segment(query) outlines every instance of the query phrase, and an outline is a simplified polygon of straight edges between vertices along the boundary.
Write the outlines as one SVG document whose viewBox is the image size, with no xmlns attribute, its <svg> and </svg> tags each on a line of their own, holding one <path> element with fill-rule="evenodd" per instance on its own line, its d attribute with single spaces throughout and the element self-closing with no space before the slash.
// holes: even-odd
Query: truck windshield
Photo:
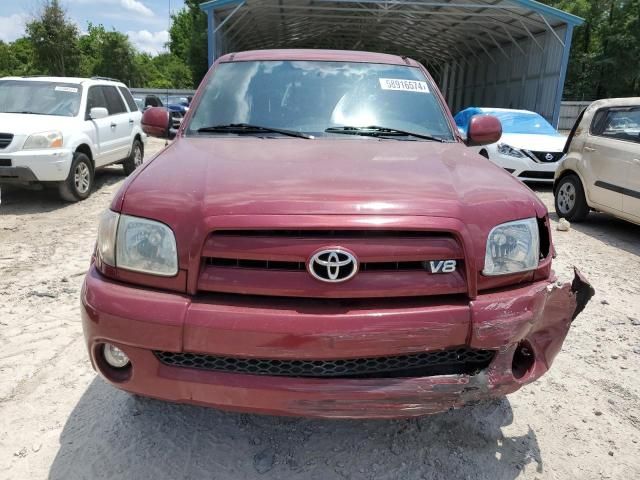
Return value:
<svg viewBox="0 0 640 480">
<path fill-rule="evenodd" d="M 44 81 L 20 80 L 0 80 L 0 113 L 12 113 L 74 117 L 78 114 L 81 100 L 82 86 L 74 84 Z"/>
<path fill-rule="evenodd" d="M 253 125 L 306 133 L 315 136 L 347 137 L 344 130 L 336 127 L 352 127 L 345 132 L 358 135 L 361 127 L 363 135 L 371 136 L 372 130 L 364 127 L 376 127 L 379 137 L 393 130 L 413 133 L 443 141 L 454 141 L 452 130 L 436 94 L 434 84 L 416 67 L 363 63 L 310 61 L 248 61 L 219 64 L 205 87 L 187 131 L 191 135 L 213 135 L 237 133 L 234 129 L 211 129 L 218 126 Z M 401 136 L 396 133 L 392 137 L 419 141 L 419 137 Z"/>
</svg>

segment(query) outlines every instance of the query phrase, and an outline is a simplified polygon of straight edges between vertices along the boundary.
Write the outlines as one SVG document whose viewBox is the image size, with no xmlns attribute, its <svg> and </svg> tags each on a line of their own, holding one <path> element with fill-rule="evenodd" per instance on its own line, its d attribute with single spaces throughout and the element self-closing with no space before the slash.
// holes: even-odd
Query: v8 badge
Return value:
<svg viewBox="0 0 640 480">
<path fill-rule="evenodd" d="M 432 261 L 426 262 L 426 268 L 429 273 L 436 274 L 441 274 L 452 273 L 456 271 L 457 265 L 457 260 L 439 260 L 437 261 Z"/>
</svg>

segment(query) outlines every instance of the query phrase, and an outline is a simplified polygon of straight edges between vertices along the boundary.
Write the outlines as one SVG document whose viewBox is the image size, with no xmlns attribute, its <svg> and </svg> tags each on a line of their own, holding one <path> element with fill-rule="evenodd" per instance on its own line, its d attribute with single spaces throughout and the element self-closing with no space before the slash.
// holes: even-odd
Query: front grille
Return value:
<svg viewBox="0 0 640 480">
<path fill-rule="evenodd" d="M 9 146 L 13 139 L 14 135 L 12 134 L 4 133 L 0 133 L 0 149 L 4 149 Z"/>
<path fill-rule="evenodd" d="M 291 271 L 299 272 L 306 271 L 306 262 L 300 262 L 275 261 L 263 260 L 234 259 L 224 258 L 213 258 L 205 258 L 206 266 L 247 269 Z M 408 261 L 406 262 L 363 262 L 359 264 L 359 272 L 374 271 L 418 271 L 429 272 L 429 261 Z"/>
<path fill-rule="evenodd" d="M 314 228 L 309 230 L 291 229 L 273 230 L 217 230 L 208 236 L 201 252 L 201 265 L 198 281 L 198 292 L 207 292 L 306 298 L 365 298 L 455 295 L 467 292 L 464 250 L 455 235 L 450 232 L 434 231 L 374 229 L 369 230 L 321 229 Z M 320 281 L 307 271 L 307 264 L 316 252 L 333 248 L 340 248 L 352 253 L 358 262 L 358 272 L 347 282 L 337 285 Z M 457 268 L 452 271 L 431 274 L 432 264 L 441 265 L 447 261 L 455 261 Z"/>
<path fill-rule="evenodd" d="M 526 171 L 525 171 L 519 175 L 519 177 L 524 178 L 551 180 L 554 179 L 555 173 L 553 172 Z"/>
<path fill-rule="evenodd" d="M 0 159 L 0 167 L 11 167 L 12 165 L 12 160 L 10 159 Z"/>
<path fill-rule="evenodd" d="M 271 376 L 314 378 L 402 378 L 460 374 L 473 375 L 487 368 L 493 359 L 496 352 L 489 350 L 478 350 L 465 348 L 382 357 L 332 360 L 281 360 L 227 357 L 189 353 L 153 352 L 164 365 L 204 370 L 230 373 Z"/>
<path fill-rule="evenodd" d="M 386 238 L 418 238 L 441 237 L 442 232 L 415 231 L 373 230 L 220 230 L 213 233 L 217 237 L 228 237 L 269 238 L 273 237 L 278 238 L 286 238 L 337 239 Z"/>
<path fill-rule="evenodd" d="M 553 163 L 559 161 L 563 157 L 564 153 L 562 152 L 540 152 L 532 151 L 530 152 L 539 162 L 546 163 Z M 545 157 L 550 154 L 552 157 L 550 160 Z"/>
</svg>

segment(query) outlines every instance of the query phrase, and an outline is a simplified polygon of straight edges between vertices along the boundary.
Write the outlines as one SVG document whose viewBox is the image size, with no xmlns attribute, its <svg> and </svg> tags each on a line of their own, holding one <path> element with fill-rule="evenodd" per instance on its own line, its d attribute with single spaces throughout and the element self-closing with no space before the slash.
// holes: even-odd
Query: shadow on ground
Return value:
<svg viewBox="0 0 640 480">
<path fill-rule="evenodd" d="M 636 225 L 626 221 L 618 219 L 608 214 L 595 212 L 591 212 L 584 222 L 578 223 L 572 222 L 570 227 L 610 246 L 621 249 L 629 253 L 640 256 L 640 242 L 637 241 L 640 236 L 640 225 Z M 554 220 L 558 220 L 558 215 L 554 212 L 549 215 Z"/>
<path fill-rule="evenodd" d="M 501 428 L 512 423 L 512 409 L 507 399 L 420 419 L 386 421 L 320 420 L 296 419 L 225 412 L 206 408 L 172 404 L 130 396 L 95 378 L 68 419 L 60 438 L 60 448 L 50 471 L 50 480 L 121 478 L 187 479 L 220 479 L 231 480 L 257 478 L 274 479 L 292 478 L 315 479 L 443 479 L 466 478 L 500 480 L 514 480 L 526 464 L 533 463 L 536 470 L 542 473 L 542 462 L 535 433 L 530 429 L 525 436 L 505 437 Z"/>
<path fill-rule="evenodd" d="M 572 222 L 571 227 L 577 231 L 596 239 L 610 246 L 622 249 L 632 254 L 640 256 L 640 242 L 637 241 L 640 236 L 640 225 L 636 225 L 626 221 L 618 219 L 608 214 L 591 211 L 584 222 L 578 223 Z M 531 184 L 530 186 L 549 206 L 551 220 L 558 221 L 559 217 L 553 208 L 553 191 L 551 185 Z"/>
<path fill-rule="evenodd" d="M 61 200 L 56 187 L 49 187 L 37 190 L 31 189 L 20 188 L 13 186 L 2 186 L 1 192 L 0 215 L 17 215 L 17 216 L 51 212 L 69 206 L 70 203 Z M 94 191 L 93 189 L 92 195 L 99 195 L 102 189 L 112 185 L 122 180 L 125 176 L 124 172 L 120 166 L 112 166 L 96 170 Z"/>
</svg>

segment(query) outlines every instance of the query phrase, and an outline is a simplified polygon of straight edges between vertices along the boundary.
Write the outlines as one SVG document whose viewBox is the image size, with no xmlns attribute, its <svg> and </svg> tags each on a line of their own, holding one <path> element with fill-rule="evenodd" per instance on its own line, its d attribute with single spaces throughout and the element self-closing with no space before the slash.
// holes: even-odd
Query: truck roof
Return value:
<svg viewBox="0 0 640 480">
<path fill-rule="evenodd" d="M 418 62 L 407 57 L 381 53 L 359 51 L 339 50 L 307 49 L 270 49 L 265 50 L 254 50 L 228 54 L 221 57 L 218 62 L 255 61 L 285 60 L 300 61 L 327 61 L 373 63 L 399 65 L 419 66 Z"/>
</svg>

